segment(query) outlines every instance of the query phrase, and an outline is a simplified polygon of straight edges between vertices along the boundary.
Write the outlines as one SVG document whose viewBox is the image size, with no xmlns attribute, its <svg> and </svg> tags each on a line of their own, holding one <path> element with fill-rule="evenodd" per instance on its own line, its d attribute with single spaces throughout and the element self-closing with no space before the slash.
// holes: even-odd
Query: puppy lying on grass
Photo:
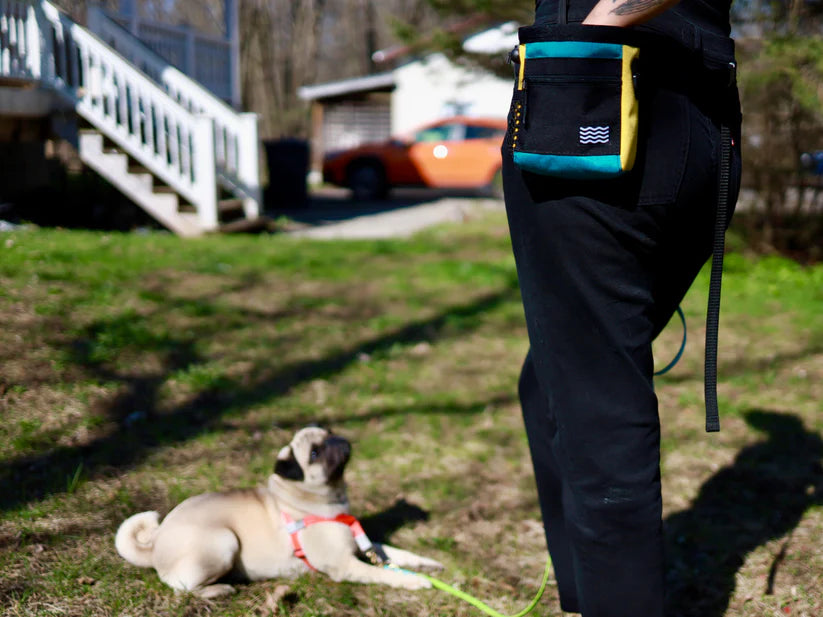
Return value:
<svg viewBox="0 0 823 617">
<path fill-rule="evenodd" d="M 358 524 L 348 513 L 349 507 L 343 473 L 352 449 L 348 441 L 321 428 L 310 427 L 300 430 L 278 454 L 274 471 L 265 487 L 204 494 L 187 499 L 175 508 L 160 522 L 158 512 L 145 512 L 133 515 L 121 524 L 115 538 L 116 549 L 123 558 L 138 567 L 155 567 L 162 581 L 176 590 L 191 592 L 203 598 L 211 598 L 234 592 L 233 586 L 216 582 L 226 575 L 240 576 L 252 581 L 274 578 L 292 578 L 313 569 L 328 575 L 332 580 L 383 584 L 406 589 L 428 588 L 432 584 L 422 577 L 366 563 L 357 558 L 358 550 L 369 545 Z M 394 565 L 404 568 L 443 568 L 437 561 L 383 544 L 377 546 Z"/>
</svg>

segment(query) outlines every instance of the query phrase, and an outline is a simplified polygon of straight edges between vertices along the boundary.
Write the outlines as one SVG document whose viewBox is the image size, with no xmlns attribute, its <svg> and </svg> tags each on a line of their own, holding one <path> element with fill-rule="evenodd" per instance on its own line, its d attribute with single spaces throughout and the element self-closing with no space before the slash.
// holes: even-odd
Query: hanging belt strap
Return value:
<svg viewBox="0 0 823 617">
<path fill-rule="evenodd" d="M 732 139 L 729 127 L 724 123 L 721 127 L 721 154 L 718 177 L 718 199 L 714 235 L 708 304 L 705 355 L 705 371 L 704 380 L 706 415 L 706 432 L 716 432 L 720 430 L 717 396 L 717 360 L 719 319 L 723 263 L 725 248 L 725 236 L 728 208 Z"/>
<path fill-rule="evenodd" d="M 558 9 L 557 24 L 568 24 L 568 0 L 558 0 Z"/>
</svg>

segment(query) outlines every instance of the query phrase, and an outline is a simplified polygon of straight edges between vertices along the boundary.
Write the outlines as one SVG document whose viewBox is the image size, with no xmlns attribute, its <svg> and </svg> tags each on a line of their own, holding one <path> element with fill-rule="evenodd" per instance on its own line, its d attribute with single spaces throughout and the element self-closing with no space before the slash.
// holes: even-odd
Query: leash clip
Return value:
<svg viewBox="0 0 823 617">
<path fill-rule="evenodd" d="M 507 54 L 507 63 L 511 65 L 519 64 L 520 60 L 519 53 L 519 45 L 517 45 Z"/>
<path fill-rule="evenodd" d="M 511 66 L 515 78 L 518 78 L 520 59 L 520 54 L 519 45 L 517 45 L 507 54 L 507 58 L 506 60 L 507 64 Z"/>
<path fill-rule="evenodd" d="M 364 553 L 371 563 L 372 565 L 379 566 L 385 566 L 390 567 L 391 565 L 390 561 L 381 549 L 378 553 L 378 549 L 373 546 L 372 547 L 364 552 Z"/>
</svg>

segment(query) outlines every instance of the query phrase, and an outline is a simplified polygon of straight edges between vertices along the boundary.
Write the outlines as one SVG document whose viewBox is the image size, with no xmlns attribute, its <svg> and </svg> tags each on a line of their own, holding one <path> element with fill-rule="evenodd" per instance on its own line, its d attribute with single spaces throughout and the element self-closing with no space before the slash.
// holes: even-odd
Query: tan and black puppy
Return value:
<svg viewBox="0 0 823 617">
<path fill-rule="evenodd" d="M 171 511 L 161 523 L 157 511 L 135 514 L 120 525 L 115 538 L 116 549 L 123 558 L 139 567 L 155 567 L 162 581 L 179 591 L 189 591 L 207 599 L 233 592 L 232 585 L 215 583 L 228 574 L 254 580 L 294 577 L 308 571 L 306 563 L 294 555 L 294 548 L 283 519 L 283 511 L 296 522 L 311 515 L 329 518 L 350 512 L 343 475 L 351 450 L 349 442 L 321 428 L 311 427 L 300 430 L 278 454 L 274 471 L 265 487 L 204 494 L 187 499 Z M 321 522 L 302 529 L 298 534 L 308 563 L 334 580 L 383 584 L 410 589 L 431 587 L 425 578 L 370 565 L 357 558 L 358 549 L 348 526 L 335 522 Z M 395 565 L 406 568 L 441 568 L 438 562 L 383 544 L 382 549 Z"/>
</svg>

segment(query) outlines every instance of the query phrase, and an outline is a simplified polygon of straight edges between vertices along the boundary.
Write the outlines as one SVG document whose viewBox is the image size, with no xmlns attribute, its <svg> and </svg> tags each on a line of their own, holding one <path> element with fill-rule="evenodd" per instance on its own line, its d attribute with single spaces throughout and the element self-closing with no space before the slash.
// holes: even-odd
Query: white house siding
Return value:
<svg viewBox="0 0 823 617">
<path fill-rule="evenodd" d="M 512 80 L 500 78 L 480 69 L 470 69 L 454 65 L 443 54 L 434 54 L 423 59 L 401 66 L 394 71 L 396 89 L 393 94 L 392 107 L 392 133 L 396 135 L 408 133 L 426 123 L 457 114 L 506 118 L 512 91 Z"/>
</svg>

